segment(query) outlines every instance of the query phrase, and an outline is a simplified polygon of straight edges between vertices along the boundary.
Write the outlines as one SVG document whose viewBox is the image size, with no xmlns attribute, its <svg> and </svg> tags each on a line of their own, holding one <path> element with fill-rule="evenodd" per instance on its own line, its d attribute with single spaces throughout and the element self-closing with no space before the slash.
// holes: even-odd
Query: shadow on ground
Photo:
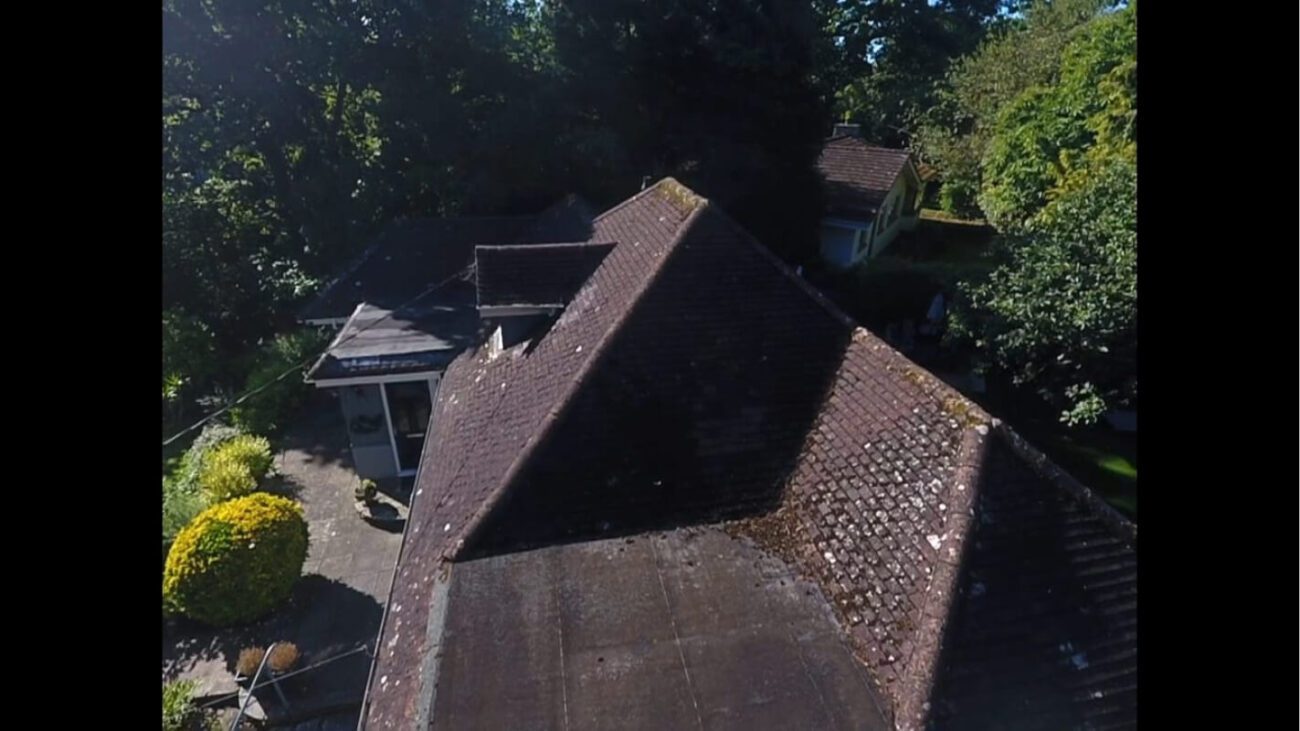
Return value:
<svg viewBox="0 0 1300 731">
<path fill-rule="evenodd" d="M 310 457 L 313 462 L 323 465 L 338 464 L 348 468 L 352 467 L 346 430 L 342 428 L 343 420 L 336 396 L 327 390 L 316 390 L 295 419 L 293 427 L 278 440 L 277 448 L 283 452 L 300 452 Z"/>
<path fill-rule="evenodd" d="M 302 653 L 297 668 L 304 668 L 372 643 L 377 633 L 384 608 L 374 598 L 343 583 L 317 575 L 307 575 L 298 582 L 289 600 L 267 618 L 246 626 L 216 629 L 182 618 L 168 621 L 164 627 L 163 648 L 163 681 L 195 672 L 200 665 L 208 665 L 210 673 L 224 672 L 233 675 L 238 655 L 243 648 L 254 646 L 265 647 L 276 641 L 293 642 Z M 369 667 L 369 654 L 360 652 L 288 679 L 283 683 L 286 696 L 296 715 L 308 712 L 313 708 L 329 709 L 361 700 Z"/>
</svg>

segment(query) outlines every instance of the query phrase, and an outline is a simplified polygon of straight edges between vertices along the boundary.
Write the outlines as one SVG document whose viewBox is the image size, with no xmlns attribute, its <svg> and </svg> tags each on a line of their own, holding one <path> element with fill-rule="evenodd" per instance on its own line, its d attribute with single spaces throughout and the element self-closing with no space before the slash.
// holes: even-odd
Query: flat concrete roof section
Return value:
<svg viewBox="0 0 1300 731">
<path fill-rule="evenodd" d="M 861 665 L 855 661 L 817 585 L 796 580 L 784 562 L 713 527 L 687 529 L 564 545 L 453 564 L 440 641 L 436 688 L 428 689 L 432 728 L 587 729 L 887 729 L 879 705 Z"/>
</svg>

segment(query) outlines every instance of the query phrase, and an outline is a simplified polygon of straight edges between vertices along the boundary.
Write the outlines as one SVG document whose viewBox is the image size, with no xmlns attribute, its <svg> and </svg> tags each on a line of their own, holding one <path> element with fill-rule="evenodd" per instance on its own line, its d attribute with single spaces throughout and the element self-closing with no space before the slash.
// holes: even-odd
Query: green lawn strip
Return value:
<svg viewBox="0 0 1300 731">
<path fill-rule="evenodd" d="M 1113 506 L 1132 519 L 1137 518 L 1137 476 L 1135 443 L 1131 436 L 1087 430 L 1064 434 L 1052 429 L 1031 429 L 1031 433 L 1024 436 L 1035 444 L 1069 473 L 1100 494 Z"/>
</svg>

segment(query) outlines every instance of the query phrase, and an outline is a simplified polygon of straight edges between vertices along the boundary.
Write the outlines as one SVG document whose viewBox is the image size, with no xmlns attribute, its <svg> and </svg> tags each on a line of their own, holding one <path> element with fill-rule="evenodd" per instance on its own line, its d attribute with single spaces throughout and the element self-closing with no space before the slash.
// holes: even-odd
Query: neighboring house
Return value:
<svg viewBox="0 0 1300 731">
<path fill-rule="evenodd" d="M 464 348 L 482 341 L 473 270 L 476 245 L 486 243 L 515 244 L 583 238 L 589 234 L 592 213 L 588 204 L 572 196 L 537 216 L 407 220 L 394 223 L 299 315 L 308 324 L 340 327 L 338 335 L 305 376 L 318 387 L 336 390 L 347 426 L 355 471 L 363 478 L 378 479 L 415 475 L 428 427 L 432 404 L 443 370 Z"/>
<path fill-rule="evenodd" d="M 478 302 L 483 316 L 539 318 L 459 354 L 442 377 L 362 711 L 362 728 L 883 729 L 1033 727 L 1130 727 L 1136 724 L 1136 528 L 988 414 L 852 321 L 711 203 L 667 178 L 598 216 L 580 242 L 547 249 L 478 248 Z"/>
<path fill-rule="evenodd" d="M 858 125 L 837 124 L 834 133 L 825 143 L 817 166 L 825 180 L 826 214 L 821 222 L 821 256 L 833 267 L 846 268 L 881 253 L 903 231 L 911 230 L 917 223 L 923 189 L 922 181 L 908 151 L 870 145 L 860 139 Z"/>
</svg>

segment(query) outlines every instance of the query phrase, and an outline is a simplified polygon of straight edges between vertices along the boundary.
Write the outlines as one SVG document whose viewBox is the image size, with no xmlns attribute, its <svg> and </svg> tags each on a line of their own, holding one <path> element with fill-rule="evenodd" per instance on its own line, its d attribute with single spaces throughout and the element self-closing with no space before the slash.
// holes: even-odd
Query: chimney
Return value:
<svg viewBox="0 0 1300 731">
<path fill-rule="evenodd" d="M 860 138 L 861 134 L 860 125 L 855 123 L 842 123 L 834 125 L 832 137 L 847 136 Z"/>
</svg>

